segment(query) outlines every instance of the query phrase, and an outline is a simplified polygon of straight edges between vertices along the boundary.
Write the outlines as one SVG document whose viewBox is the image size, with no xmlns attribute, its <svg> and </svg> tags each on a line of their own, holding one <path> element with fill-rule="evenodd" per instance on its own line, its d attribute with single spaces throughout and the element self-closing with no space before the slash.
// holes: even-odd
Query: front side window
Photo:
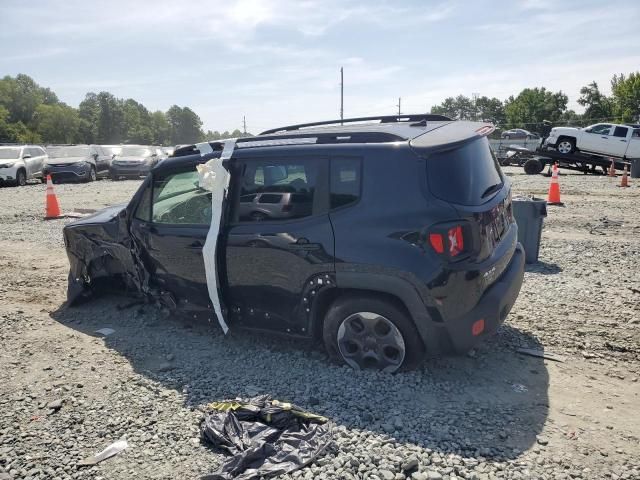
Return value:
<svg viewBox="0 0 640 480">
<path fill-rule="evenodd" d="M 612 125 L 608 124 L 600 124 L 592 127 L 589 133 L 596 134 L 605 135 L 609 135 Z"/>
<path fill-rule="evenodd" d="M 211 220 L 211 193 L 199 187 L 198 172 L 194 169 L 193 171 L 175 173 L 154 179 L 152 201 L 152 222 L 160 224 L 174 224 L 209 225 Z"/>
<path fill-rule="evenodd" d="M 238 207 L 238 220 L 243 221 L 279 221 L 305 217 L 312 215 L 314 195 L 316 188 L 319 165 L 319 160 L 310 159 L 270 160 L 248 160 L 244 165 L 244 171 L 240 192 L 240 201 Z"/>
<path fill-rule="evenodd" d="M 356 158 L 342 158 L 338 157 L 331 159 L 330 170 L 330 205 L 331 209 L 337 208 L 357 202 L 360 196 L 361 174 L 360 159 Z"/>
</svg>

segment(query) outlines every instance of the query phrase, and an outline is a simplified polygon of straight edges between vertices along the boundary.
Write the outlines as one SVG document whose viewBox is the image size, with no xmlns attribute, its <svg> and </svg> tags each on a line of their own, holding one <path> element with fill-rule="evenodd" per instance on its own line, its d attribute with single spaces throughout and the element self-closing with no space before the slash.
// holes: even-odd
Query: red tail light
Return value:
<svg viewBox="0 0 640 480">
<path fill-rule="evenodd" d="M 293 207 L 293 205 L 291 204 L 286 204 L 282 206 L 282 212 L 288 212 L 292 211 Z"/>
<path fill-rule="evenodd" d="M 436 253 L 440 254 L 444 253 L 444 241 L 442 235 L 437 233 L 432 233 L 430 234 L 429 235 L 429 240 L 432 247 L 436 252 Z"/>
<path fill-rule="evenodd" d="M 428 236 L 430 246 L 436 254 L 452 258 L 459 257 L 470 251 L 470 226 L 463 224 L 441 224 L 430 227 Z"/>
</svg>

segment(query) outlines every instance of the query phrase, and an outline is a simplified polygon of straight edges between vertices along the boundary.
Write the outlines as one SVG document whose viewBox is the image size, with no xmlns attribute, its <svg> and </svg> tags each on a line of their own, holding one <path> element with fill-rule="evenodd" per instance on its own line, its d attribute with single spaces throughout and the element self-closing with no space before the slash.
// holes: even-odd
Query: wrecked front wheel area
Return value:
<svg viewBox="0 0 640 480">
<path fill-rule="evenodd" d="M 349 296 L 337 300 L 327 312 L 323 329 L 323 340 L 331 359 L 339 363 L 344 363 L 356 369 L 373 369 L 390 373 L 415 369 L 421 362 L 424 357 L 424 347 L 412 320 L 400 309 L 390 302 L 372 297 L 363 297 Z"/>
</svg>

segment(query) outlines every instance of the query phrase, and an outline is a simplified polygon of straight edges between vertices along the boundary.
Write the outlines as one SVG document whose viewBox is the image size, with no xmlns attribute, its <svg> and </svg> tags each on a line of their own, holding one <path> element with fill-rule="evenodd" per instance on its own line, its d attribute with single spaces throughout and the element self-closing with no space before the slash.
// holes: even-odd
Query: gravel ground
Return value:
<svg viewBox="0 0 640 480">
<path fill-rule="evenodd" d="M 43 221 L 44 185 L 0 189 L 0 346 L 0 479 L 192 479 L 215 470 L 225 457 L 199 443 L 198 426 L 204 406 L 212 400 L 267 393 L 330 417 L 335 424 L 335 441 L 329 452 L 315 463 L 284 478 L 457 479 L 547 479 L 640 479 L 640 417 L 638 413 L 640 365 L 640 276 L 636 270 L 640 251 L 640 182 L 634 180 L 630 189 L 617 188 L 618 179 L 562 173 L 561 183 L 565 207 L 551 207 L 545 223 L 539 265 L 528 266 L 521 294 L 506 323 L 497 335 L 466 356 L 431 359 L 418 371 L 394 375 L 355 371 L 329 363 L 321 347 L 237 331 L 225 337 L 214 326 L 145 306 L 117 309 L 131 301 L 124 297 L 105 297 L 71 309 L 64 308 L 67 265 L 60 229 L 66 220 Z M 140 182 L 98 182 L 93 184 L 55 185 L 64 211 L 97 207 L 127 201 Z M 545 195 L 549 180 L 542 176 L 525 176 L 519 168 L 507 167 L 515 193 Z M 94 467 L 79 467 L 76 463 L 124 436 L 131 446 L 125 452 Z M 542 348 L 565 357 L 563 363 L 516 354 L 517 347 Z M 104 338 L 94 331 L 109 326 L 116 332 Z"/>
</svg>

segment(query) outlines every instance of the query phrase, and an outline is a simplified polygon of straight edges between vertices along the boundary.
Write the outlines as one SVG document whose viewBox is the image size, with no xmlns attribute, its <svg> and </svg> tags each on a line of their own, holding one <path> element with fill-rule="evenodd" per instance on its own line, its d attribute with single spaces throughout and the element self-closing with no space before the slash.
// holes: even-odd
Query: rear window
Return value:
<svg viewBox="0 0 640 480">
<path fill-rule="evenodd" d="M 282 199 L 282 195 L 276 194 L 262 194 L 260 197 L 259 202 L 265 204 L 275 204 L 280 203 Z"/>
<path fill-rule="evenodd" d="M 437 153 L 430 156 L 427 161 L 427 170 L 429 187 L 434 196 L 448 202 L 465 205 L 480 205 L 487 201 L 499 191 L 504 181 L 498 162 L 490 147 L 487 138 L 483 137 L 456 149 Z"/>
</svg>

